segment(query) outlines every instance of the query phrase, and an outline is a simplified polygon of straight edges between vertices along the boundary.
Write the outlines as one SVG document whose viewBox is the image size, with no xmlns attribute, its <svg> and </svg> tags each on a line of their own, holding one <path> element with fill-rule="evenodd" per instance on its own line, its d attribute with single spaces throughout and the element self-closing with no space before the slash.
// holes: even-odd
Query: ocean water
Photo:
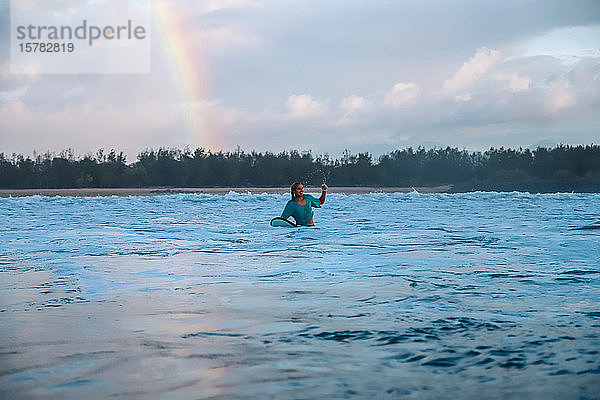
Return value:
<svg viewBox="0 0 600 400">
<path fill-rule="evenodd" d="M 282 211 L 288 195 L 229 194 L 224 196 L 191 194 L 143 197 L 35 197 L 0 199 L 0 398 L 23 399 L 137 398 L 142 399 L 344 399 L 353 398 L 452 399 L 459 398 L 600 399 L 600 194 L 544 194 L 510 193 L 329 195 L 323 208 L 315 211 L 316 227 L 271 228 L 267 222 Z"/>
</svg>

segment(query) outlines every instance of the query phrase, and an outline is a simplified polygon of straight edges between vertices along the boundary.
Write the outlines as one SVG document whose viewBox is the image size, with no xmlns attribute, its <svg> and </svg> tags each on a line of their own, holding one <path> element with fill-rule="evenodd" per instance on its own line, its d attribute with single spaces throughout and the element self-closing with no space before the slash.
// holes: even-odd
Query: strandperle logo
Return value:
<svg viewBox="0 0 600 400">
<path fill-rule="evenodd" d="M 90 46 L 96 41 L 100 39 L 111 40 L 119 40 L 123 39 L 132 40 L 142 40 L 146 39 L 146 27 L 139 25 L 134 25 L 132 20 L 128 20 L 126 24 L 113 26 L 109 25 L 102 27 L 89 24 L 85 18 L 81 25 L 74 28 L 70 26 L 42 26 L 30 24 L 27 26 L 17 26 L 16 31 L 17 31 L 16 38 L 20 40 L 47 40 L 51 41 L 62 40 L 71 40 L 75 39 L 86 40 Z"/>
<path fill-rule="evenodd" d="M 151 13 L 150 0 L 11 0 L 11 73 L 39 74 L 44 73 L 60 74 L 65 73 L 74 74 L 150 73 L 151 33 Z"/>
</svg>

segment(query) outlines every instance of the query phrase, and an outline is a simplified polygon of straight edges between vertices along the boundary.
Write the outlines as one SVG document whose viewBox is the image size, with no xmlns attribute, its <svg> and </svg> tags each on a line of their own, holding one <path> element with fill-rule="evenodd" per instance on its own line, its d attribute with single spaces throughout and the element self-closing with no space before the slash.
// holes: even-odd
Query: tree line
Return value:
<svg viewBox="0 0 600 400">
<path fill-rule="evenodd" d="M 390 152 L 375 159 L 368 152 L 353 154 L 346 149 L 340 158 L 332 159 L 327 154 L 314 156 L 310 151 L 246 152 L 239 148 L 232 152 L 213 152 L 203 148 L 191 149 L 158 148 L 142 151 L 135 162 L 128 164 L 123 152 L 99 150 L 95 153 L 76 158 L 72 150 L 65 150 L 57 154 L 36 154 L 32 157 L 14 154 L 10 157 L 0 152 L 0 187 L 5 189 L 28 188 L 145 187 L 161 186 L 180 187 L 213 187 L 288 186 L 294 181 L 300 181 L 308 185 L 320 185 L 323 181 L 332 186 L 430 186 L 452 184 L 458 190 L 526 190 L 538 187 L 543 191 L 556 189 L 582 191 L 600 191 L 600 145 L 560 145 L 553 148 L 540 147 L 534 150 L 527 149 L 493 148 L 483 152 L 448 147 L 435 149 L 409 148 Z"/>
</svg>

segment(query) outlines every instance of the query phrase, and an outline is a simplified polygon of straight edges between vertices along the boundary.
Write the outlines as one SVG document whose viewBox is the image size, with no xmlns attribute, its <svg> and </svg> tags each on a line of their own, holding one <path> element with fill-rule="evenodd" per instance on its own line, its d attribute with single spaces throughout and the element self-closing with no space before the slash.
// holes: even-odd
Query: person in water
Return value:
<svg viewBox="0 0 600 400">
<path fill-rule="evenodd" d="M 291 215 L 296 222 L 297 225 L 314 226 L 312 207 L 320 208 L 322 204 L 324 204 L 328 188 L 326 184 L 321 184 L 322 191 L 321 195 L 318 199 L 311 195 L 303 192 L 304 188 L 302 184 L 296 181 L 291 187 L 291 191 L 292 199 L 288 201 L 282 213 L 281 218 L 288 219 Z"/>
</svg>

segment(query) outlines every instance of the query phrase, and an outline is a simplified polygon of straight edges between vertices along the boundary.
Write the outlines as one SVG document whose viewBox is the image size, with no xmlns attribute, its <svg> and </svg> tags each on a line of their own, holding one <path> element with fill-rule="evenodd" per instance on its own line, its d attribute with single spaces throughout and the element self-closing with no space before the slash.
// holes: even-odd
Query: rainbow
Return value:
<svg viewBox="0 0 600 400">
<path fill-rule="evenodd" d="M 206 110 L 208 94 L 207 88 L 208 76 L 205 63 L 203 60 L 202 43 L 192 35 L 197 30 L 197 26 L 193 24 L 186 9 L 186 3 L 181 1 L 153 0 L 152 5 L 153 29 L 153 38 L 161 41 L 164 58 L 169 64 L 182 100 L 179 108 L 188 133 L 192 149 L 199 147 L 215 151 L 225 148 L 222 138 L 210 112 Z"/>
</svg>

